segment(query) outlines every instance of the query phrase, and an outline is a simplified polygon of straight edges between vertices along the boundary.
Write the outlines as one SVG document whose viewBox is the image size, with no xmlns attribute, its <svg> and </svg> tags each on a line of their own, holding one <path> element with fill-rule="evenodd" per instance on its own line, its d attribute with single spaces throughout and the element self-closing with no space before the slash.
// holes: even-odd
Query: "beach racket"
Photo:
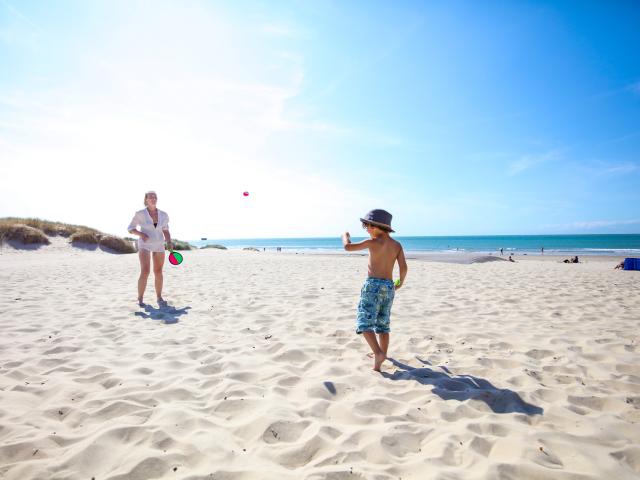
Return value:
<svg viewBox="0 0 640 480">
<path fill-rule="evenodd" d="M 172 250 L 170 254 L 169 255 L 169 262 L 173 265 L 177 265 L 181 264 L 183 260 L 183 255 L 178 252 Z"/>
</svg>

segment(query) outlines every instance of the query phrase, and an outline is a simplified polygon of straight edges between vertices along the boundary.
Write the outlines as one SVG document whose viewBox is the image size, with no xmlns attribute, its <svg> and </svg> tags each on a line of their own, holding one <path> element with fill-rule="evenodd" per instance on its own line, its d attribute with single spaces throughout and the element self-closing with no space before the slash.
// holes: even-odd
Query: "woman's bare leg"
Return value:
<svg viewBox="0 0 640 480">
<path fill-rule="evenodd" d="M 153 266 L 155 281 L 155 288 L 158 301 L 162 301 L 163 277 L 163 266 L 165 258 L 164 252 L 153 252 Z"/>
<path fill-rule="evenodd" d="M 138 281 L 138 301 L 140 304 L 143 302 L 143 298 L 146 288 L 147 281 L 150 271 L 150 263 L 151 255 L 149 251 L 145 250 L 139 250 L 139 257 L 140 265 L 141 269 L 140 274 Z"/>
</svg>

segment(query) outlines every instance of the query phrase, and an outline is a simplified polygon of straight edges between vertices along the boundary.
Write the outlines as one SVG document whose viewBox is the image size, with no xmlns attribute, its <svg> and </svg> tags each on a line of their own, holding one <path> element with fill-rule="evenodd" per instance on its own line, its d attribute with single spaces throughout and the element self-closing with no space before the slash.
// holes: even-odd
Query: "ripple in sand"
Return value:
<svg viewBox="0 0 640 480">
<path fill-rule="evenodd" d="M 262 436 L 263 441 L 268 444 L 273 444 L 281 442 L 291 443 L 296 441 L 301 437 L 305 430 L 310 425 L 310 421 L 291 422 L 293 421 L 277 421 L 268 426 Z"/>
</svg>

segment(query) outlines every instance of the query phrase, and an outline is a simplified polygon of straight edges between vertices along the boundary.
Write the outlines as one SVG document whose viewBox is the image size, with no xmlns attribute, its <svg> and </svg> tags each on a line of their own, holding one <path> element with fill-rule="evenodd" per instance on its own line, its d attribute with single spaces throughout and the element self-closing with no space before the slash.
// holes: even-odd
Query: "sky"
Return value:
<svg viewBox="0 0 640 480">
<path fill-rule="evenodd" d="M 159 208 L 169 213 L 172 236 L 183 239 L 339 236 L 345 230 L 361 233 L 359 218 L 374 207 L 391 211 L 397 235 L 444 235 L 640 233 L 640 5 L 634 1 L 320 1 L 61 1 L 0 0 L 0 216 L 34 217 L 85 225 L 122 236 L 148 189 L 157 191 Z"/>
</svg>

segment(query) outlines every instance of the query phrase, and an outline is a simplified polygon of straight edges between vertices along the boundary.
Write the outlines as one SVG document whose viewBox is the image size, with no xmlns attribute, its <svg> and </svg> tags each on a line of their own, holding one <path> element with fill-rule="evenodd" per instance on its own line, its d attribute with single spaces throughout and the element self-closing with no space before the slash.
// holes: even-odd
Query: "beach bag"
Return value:
<svg viewBox="0 0 640 480">
<path fill-rule="evenodd" d="M 624 270 L 640 270 L 640 258 L 626 258 L 624 261 Z"/>
</svg>

